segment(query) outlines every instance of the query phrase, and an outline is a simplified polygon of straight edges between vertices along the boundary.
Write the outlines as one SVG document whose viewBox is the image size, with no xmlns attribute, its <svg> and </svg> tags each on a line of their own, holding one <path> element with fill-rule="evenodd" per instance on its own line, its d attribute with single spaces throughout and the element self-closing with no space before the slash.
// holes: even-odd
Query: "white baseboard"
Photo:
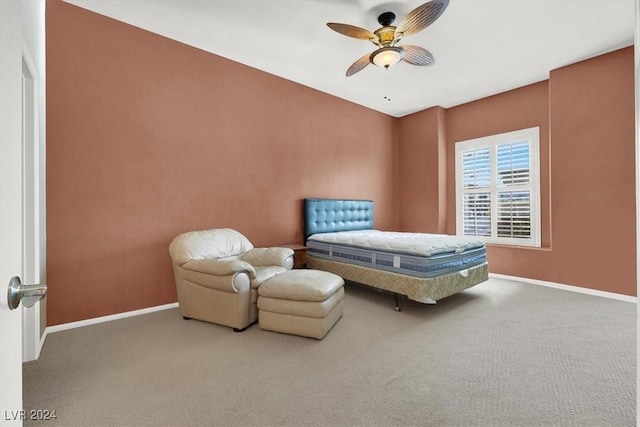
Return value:
<svg viewBox="0 0 640 427">
<path fill-rule="evenodd" d="M 126 312 L 73 322 L 52 326 L 46 328 L 39 344 L 41 348 L 48 334 L 70 329 L 131 317 L 179 307 L 177 302 L 158 306 L 152 307 Z M 628 302 L 637 303 L 637 297 L 580 287 L 576 286 L 520 277 L 494 273 L 489 273 L 489 277 L 498 279 L 511 280 L 564 290 Z"/>
<path fill-rule="evenodd" d="M 150 313 L 179 307 L 177 302 L 158 306 L 152 307 L 131 311 L 89 319 L 51 326 L 46 328 L 42 341 L 49 333 L 53 333 L 61 331 L 95 324 L 131 317 Z"/>
<path fill-rule="evenodd" d="M 534 279 L 524 278 L 494 273 L 489 273 L 489 277 L 493 278 L 517 281 L 542 286 L 554 288 L 568 291 L 591 295 L 628 302 L 637 303 L 637 297 L 609 292 L 597 290 L 570 285 L 556 283 Z"/>
</svg>

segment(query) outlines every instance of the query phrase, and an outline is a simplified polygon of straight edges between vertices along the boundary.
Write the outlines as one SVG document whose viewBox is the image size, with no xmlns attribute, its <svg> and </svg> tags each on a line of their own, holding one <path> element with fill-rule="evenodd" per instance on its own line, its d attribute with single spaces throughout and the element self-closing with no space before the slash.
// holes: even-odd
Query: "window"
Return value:
<svg viewBox="0 0 640 427">
<path fill-rule="evenodd" d="M 540 246 L 539 171 L 539 127 L 522 130 L 465 141 L 457 142 L 455 146 L 456 166 L 456 195 L 457 235 L 479 236 L 489 243 L 495 243 L 532 246 Z"/>
</svg>

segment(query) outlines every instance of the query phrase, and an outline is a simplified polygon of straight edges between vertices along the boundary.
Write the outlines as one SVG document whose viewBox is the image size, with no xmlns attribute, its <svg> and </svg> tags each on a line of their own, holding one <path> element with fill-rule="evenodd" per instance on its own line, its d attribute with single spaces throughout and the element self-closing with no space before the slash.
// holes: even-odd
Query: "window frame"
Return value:
<svg viewBox="0 0 640 427">
<path fill-rule="evenodd" d="M 539 126 L 462 141 L 455 142 L 455 184 L 456 216 L 456 234 L 464 237 L 464 198 L 465 194 L 482 192 L 482 190 L 465 191 L 463 175 L 463 155 L 465 151 L 489 148 L 490 154 L 490 187 L 483 187 L 491 193 L 491 236 L 477 236 L 487 243 L 505 245 L 535 247 L 541 247 L 540 200 L 540 145 Z M 530 238 L 526 239 L 511 237 L 497 237 L 498 211 L 498 192 L 504 192 L 506 187 L 512 191 L 525 190 L 530 191 Z M 528 184 L 516 184 L 508 186 L 498 186 L 497 155 L 497 146 L 504 144 L 511 144 L 528 141 L 529 145 L 529 173 L 530 179 Z"/>
</svg>

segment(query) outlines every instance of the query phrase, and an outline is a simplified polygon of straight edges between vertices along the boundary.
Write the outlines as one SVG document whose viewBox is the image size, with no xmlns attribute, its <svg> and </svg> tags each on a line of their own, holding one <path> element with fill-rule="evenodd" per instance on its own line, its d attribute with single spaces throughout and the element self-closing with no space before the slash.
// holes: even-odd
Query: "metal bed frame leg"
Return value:
<svg viewBox="0 0 640 427">
<path fill-rule="evenodd" d="M 399 305 L 399 301 L 398 294 L 396 293 L 394 293 L 395 299 L 395 311 L 397 312 L 401 312 L 402 310 Z"/>
</svg>

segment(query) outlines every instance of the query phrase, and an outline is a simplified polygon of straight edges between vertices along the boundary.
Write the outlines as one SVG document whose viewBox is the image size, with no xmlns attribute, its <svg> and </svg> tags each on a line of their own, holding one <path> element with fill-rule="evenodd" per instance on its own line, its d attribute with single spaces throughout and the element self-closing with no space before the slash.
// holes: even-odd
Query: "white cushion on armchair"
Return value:
<svg viewBox="0 0 640 427">
<path fill-rule="evenodd" d="M 174 262 L 180 265 L 193 260 L 210 259 L 218 259 L 236 256 L 236 257 L 254 248 L 250 241 L 243 235 L 237 231 L 232 229 L 225 228 L 223 229 L 214 229 L 182 233 L 174 239 L 170 245 L 169 250 L 172 258 Z"/>
<path fill-rule="evenodd" d="M 199 319 L 232 327 L 238 331 L 257 321 L 257 289 L 264 281 L 293 267 L 293 250 L 286 248 L 255 248 L 247 238 L 236 230 L 224 228 L 188 232 L 180 234 L 169 244 L 169 252 L 172 259 L 180 309 L 184 317 Z"/>
</svg>

